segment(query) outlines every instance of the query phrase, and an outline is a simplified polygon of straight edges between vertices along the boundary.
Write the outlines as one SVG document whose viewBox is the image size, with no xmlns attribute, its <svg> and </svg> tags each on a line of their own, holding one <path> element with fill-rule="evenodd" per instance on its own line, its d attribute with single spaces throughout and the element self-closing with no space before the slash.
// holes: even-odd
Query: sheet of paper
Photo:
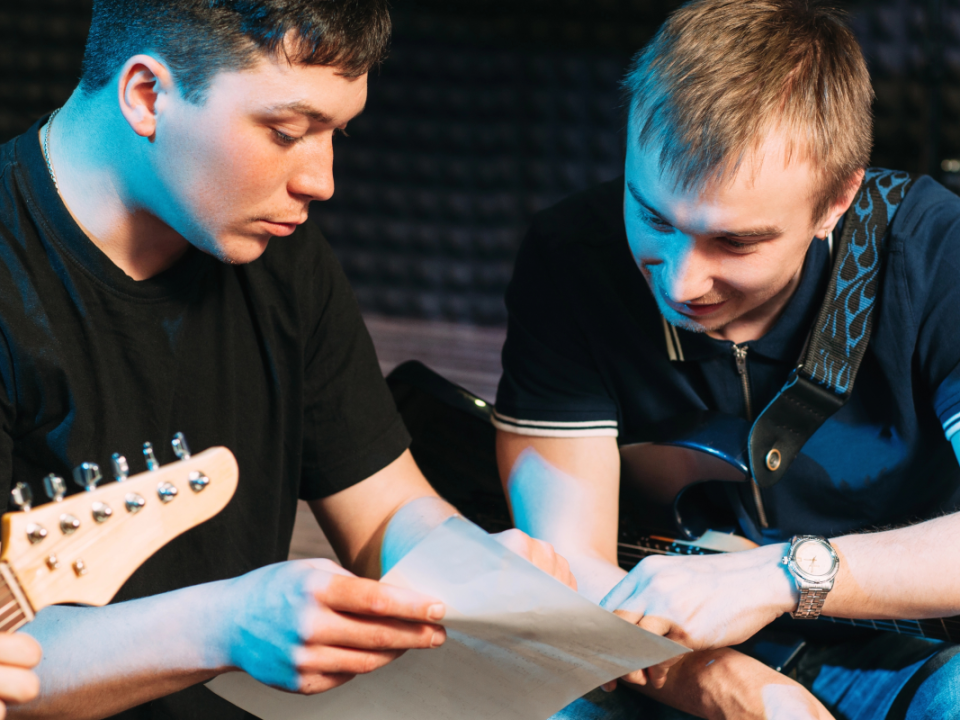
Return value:
<svg viewBox="0 0 960 720">
<path fill-rule="evenodd" d="M 510 551 L 475 526 L 460 518 L 451 518 L 432 531 L 385 576 L 382 581 L 428 594 L 446 602 L 448 639 L 440 649 L 410 651 L 384 668 L 354 679 L 339 688 L 313 696 L 302 696 L 271 689 L 243 673 L 224 674 L 207 684 L 211 690 L 263 720 L 312 720 L 322 718 L 341 720 L 544 720 L 587 692 L 612 679 L 687 651 L 682 646 L 647 632 L 598 607 Z"/>
</svg>

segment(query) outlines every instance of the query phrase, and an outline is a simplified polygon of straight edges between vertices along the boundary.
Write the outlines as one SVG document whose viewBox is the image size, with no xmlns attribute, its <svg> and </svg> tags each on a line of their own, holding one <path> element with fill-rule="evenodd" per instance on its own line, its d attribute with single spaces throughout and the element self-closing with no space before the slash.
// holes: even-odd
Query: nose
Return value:
<svg viewBox="0 0 960 720">
<path fill-rule="evenodd" d="M 679 303 L 691 302 L 708 295 L 713 287 L 713 275 L 709 260 L 697 241 L 689 237 L 675 242 L 659 263 L 660 268 L 652 274 L 659 277 L 661 289 L 672 302 Z"/>
<path fill-rule="evenodd" d="M 299 159 L 299 163 L 287 184 L 290 194 L 307 201 L 317 200 L 322 201 L 330 199 L 334 193 L 335 186 L 333 172 L 333 147 L 332 133 L 322 138 L 318 138 L 314 146 Z"/>
</svg>

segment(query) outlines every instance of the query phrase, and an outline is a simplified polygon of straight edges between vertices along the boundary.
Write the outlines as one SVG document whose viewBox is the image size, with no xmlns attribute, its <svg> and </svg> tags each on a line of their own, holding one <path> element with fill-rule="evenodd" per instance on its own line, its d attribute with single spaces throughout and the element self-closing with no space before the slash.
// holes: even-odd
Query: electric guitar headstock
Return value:
<svg viewBox="0 0 960 720">
<path fill-rule="evenodd" d="M 238 484 L 238 466 L 232 453 L 224 447 L 214 447 L 192 457 L 180 432 L 172 441 L 178 460 L 161 468 L 149 443 L 144 443 L 147 471 L 131 477 L 126 459 L 115 453 L 112 460 L 115 482 L 97 487 L 103 476 L 95 463 L 83 463 L 74 470 L 74 479 L 85 491 L 66 498 L 66 482 L 53 474 L 44 478 L 45 489 L 52 502 L 33 509 L 31 488 L 21 482 L 12 490 L 12 500 L 22 510 L 5 514 L 2 519 L 2 550 L 0 562 L 0 630 L 9 632 L 32 620 L 34 613 L 47 606 L 62 603 L 101 605 L 107 604 L 122 585 L 145 560 L 175 537 L 219 513 L 231 499 Z"/>
</svg>

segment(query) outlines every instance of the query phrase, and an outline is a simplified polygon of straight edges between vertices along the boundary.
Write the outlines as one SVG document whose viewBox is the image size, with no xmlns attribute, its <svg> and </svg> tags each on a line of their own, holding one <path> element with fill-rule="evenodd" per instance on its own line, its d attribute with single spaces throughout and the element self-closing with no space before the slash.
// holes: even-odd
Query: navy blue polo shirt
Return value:
<svg viewBox="0 0 960 720">
<path fill-rule="evenodd" d="M 642 427 L 691 411 L 712 410 L 747 417 L 746 399 L 731 343 L 672 326 L 665 321 L 629 250 L 622 216 L 623 182 L 623 177 L 579 194 L 538 215 L 520 249 L 506 299 L 510 319 L 493 424 L 514 433 L 550 437 L 617 436 L 623 440 L 636 438 Z M 913 522 L 960 507 L 960 470 L 948 438 L 960 428 L 960 199 L 926 176 L 913 184 L 891 225 L 874 330 L 849 401 L 813 435 L 781 481 L 761 494 L 770 527 L 765 539 L 776 542 L 796 534 L 830 535 Z M 760 339 L 746 343 L 750 401 L 755 416 L 774 398 L 799 360 L 808 333 L 821 304 L 831 271 L 828 243 L 814 239 L 805 258 L 800 284 L 774 326 Z"/>
</svg>

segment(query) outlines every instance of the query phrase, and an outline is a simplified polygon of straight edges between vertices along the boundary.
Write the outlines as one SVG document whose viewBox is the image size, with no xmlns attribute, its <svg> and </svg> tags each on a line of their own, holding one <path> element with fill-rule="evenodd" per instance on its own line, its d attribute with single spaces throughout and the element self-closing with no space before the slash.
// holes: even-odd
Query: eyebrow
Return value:
<svg viewBox="0 0 960 720">
<path fill-rule="evenodd" d="M 330 124 L 334 121 L 330 116 L 325 113 L 302 101 L 295 101 L 293 102 L 269 106 L 265 110 L 266 113 L 271 114 L 293 113 L 302 115 L 322 124 Z M 361 109 L 351 120 L 357 117 L 364 111 Z"/>
<path fill-rule="evenodd" d="M 712 231 L 708 234 L 719 237 L 741 238 L 776 237 L 782 235 L 784 231 L 780 228 L 775 226 L 764 226 L 742 230 L 724 230 Z M 636 185 L 631 181 L 627 181 L 627 186 L 634 199 L 647 211 L 658 218 L 663 219 L 662 214 L 650 205 L 643 197 Z"/>
</svg>

